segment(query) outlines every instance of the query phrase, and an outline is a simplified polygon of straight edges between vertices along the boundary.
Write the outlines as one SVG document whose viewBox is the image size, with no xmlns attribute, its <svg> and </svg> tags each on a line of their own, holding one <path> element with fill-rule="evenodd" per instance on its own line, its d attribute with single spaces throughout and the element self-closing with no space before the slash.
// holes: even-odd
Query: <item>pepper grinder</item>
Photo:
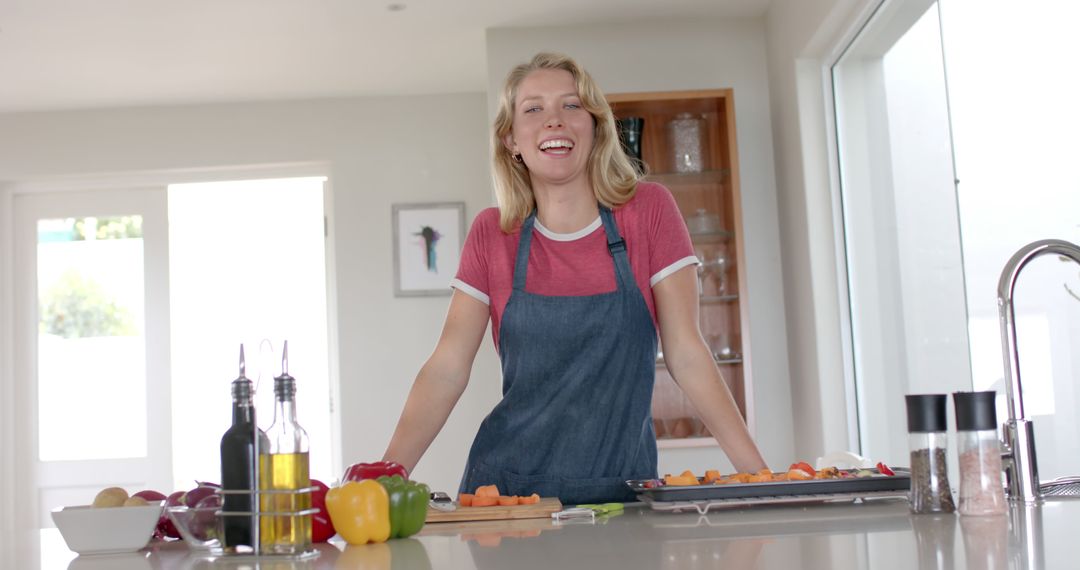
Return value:
<svg viewBox="0 0 1080 570">
<path fill-rule="evenodd" d="M 946 438 L 947 425 L 946 408 L 947 396 L 943 394 L 906 395 L 911 468 L 910 508 L 912 513 L 951 513 L 956 511 L 948 479 L 947 465 Z"/>
</svg>

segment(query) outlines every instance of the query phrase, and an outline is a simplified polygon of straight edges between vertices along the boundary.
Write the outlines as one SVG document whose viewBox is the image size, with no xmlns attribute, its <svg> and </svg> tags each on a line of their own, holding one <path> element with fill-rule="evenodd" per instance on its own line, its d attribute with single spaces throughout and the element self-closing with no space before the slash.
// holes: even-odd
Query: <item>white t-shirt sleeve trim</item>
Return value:
<svg viewBox="0 0 1080 570">
<path fill-rule="evenodd" d="M 697 265 L 699 261 L 696 256 L 687 256 L 672 263 L 655 274 L 650 279 L 650 287 L 654 287 L 659 282 L 675 272 L 687 266 L 693 265 Z"/>
<path fill-rule="evenodd" d="M 453 279 L 450 286 L 480 301 L 486 305 L 490 306 L 490 300 L 489 296 L 459 279 Z"/>
</svg>

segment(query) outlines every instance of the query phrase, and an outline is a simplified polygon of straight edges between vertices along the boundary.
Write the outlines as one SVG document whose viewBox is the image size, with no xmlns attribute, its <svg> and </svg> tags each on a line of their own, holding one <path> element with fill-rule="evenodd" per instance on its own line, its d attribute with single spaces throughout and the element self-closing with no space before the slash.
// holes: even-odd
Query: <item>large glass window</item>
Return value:
<svg viewBox="0 0 1080 570">
<path fill-rule="evenodd" d="M 1080 243 L 1080 179 L 1070 165 L 1080 146 L 1073 134 L 1080 126 L 1080 110 L 1067 99 L 1080 85 L 1076 74 L 1067 72 L 1080 43 L 1067 27 L 1080 16 L 1080 7 L 1044 0 L 1026 3 L 895 0 L 884 1 L 832 69 L 860 432 L 862 453 L 903 464 L 907 462 L 903 394 L 993 389 L 999 392 L 999 420 L 1006 420 L 996 292 L 1001 269 L 1017 248 L 1046 237 Z M 1080 403 L 1080 365 L 1074 362 L 1080 343 L 1080 267 L 1054 258 L 1037 260 L 1024 272 L 1016 291 L 1019 346 L 1026 407 L 1035 424 L 1041 478 L 1080 472 L 1080 428 L 1075 411 Z"/>
<path fill-rule="evenodd" d="M 1074 165 L 1080 153 L 1080 111 L 1074 96 L 1080 89 L 1080 75 L 1072 71 L 1080 46 L 1074 27 L 1080 19 L 1080 4 L 1055 0 L 1032 0 L 1022 3 L 993 0 L 979 3 L 941 0 L 941 13 L 954 140 L 969 322 L 973 388 L 1004 391 L 996 290 L 1002 267 L 1015 251 L 1031 241 L 1056 237 L 1080 245 L 1080 178 Z M 1080 266 L 1055 257 L 1036 259 L 1021 275 L 1015 294 L 1019 354 L 1026 412 L 1034 424 L 1041 480 L 1080 473 L 1080 359 Z M 1005 405 L 999 402 L 999 415 L 1005 415 Z"/>
</svg>

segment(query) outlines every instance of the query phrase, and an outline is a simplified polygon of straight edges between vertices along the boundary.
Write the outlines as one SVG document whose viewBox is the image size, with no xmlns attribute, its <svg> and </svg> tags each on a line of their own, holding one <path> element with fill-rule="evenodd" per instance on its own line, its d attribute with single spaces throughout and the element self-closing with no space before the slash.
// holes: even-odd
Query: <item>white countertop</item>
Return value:
<svg viewBox="0 0 1080 570">
<path fill-rule="evenodd" d="M 16 568 L 52 570 L 180 570 L 213 568 L 286 569 L 462 570 L 584 568 L 595 570 L 634 569 L 875 569 L 947 569 L 1080 568 L 1080 499 L 1056 499 L 1035 507 L 1013 507 L 1007 517 L 978 517 L 910 515 L 905 500 L 892 500 L 858 504 L 815 504 L 803 506 L 764 506 L 711 512 L 707 514 L 658 512 L 641 505 L 629 506 L 622 515 L 590 522 L 555 523 L 548 519 L 467 523 L 430 524 L 416 537 L 357 547 L 335 542 L 319 545 L 320 557 L 302 562 L 210 560 L 189 552 L 183 543 L 154 543 L 142 552 L 110 557 L 80 557 L 69 551 L 55 528 L 26 535 Z"/>
</svg>

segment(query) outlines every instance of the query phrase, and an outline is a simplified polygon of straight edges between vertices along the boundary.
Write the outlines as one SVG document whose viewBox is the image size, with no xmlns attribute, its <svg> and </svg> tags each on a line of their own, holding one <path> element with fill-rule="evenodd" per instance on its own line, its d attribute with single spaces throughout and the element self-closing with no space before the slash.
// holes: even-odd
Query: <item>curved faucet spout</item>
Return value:
<svg viewBox="0 0 1080 570">
<path fill-rule="evenodd" d="M 1080 264 L 1080 246 L 1061 240 L 1050 239 L 1033 242 L 1019 249 L 1007 262 L 1000 276 L 997 295 L 1009 418 L 1004 427 L 1005 446 L 1010 452 L 1011 460 L 1006 462 L 1009 497 L 1015 500 L 1021 500 L 1027 503 L 1036 502 L 1040 497 L 1034 437 L 1031 422 L 1027 419 L 1024 407 L 1017 343 L 1013 298 L 1016 282 L 1021 272 L 1030 261 L 1045 254 L 1055 254 L 1066 257 Z"/>
</svg>

